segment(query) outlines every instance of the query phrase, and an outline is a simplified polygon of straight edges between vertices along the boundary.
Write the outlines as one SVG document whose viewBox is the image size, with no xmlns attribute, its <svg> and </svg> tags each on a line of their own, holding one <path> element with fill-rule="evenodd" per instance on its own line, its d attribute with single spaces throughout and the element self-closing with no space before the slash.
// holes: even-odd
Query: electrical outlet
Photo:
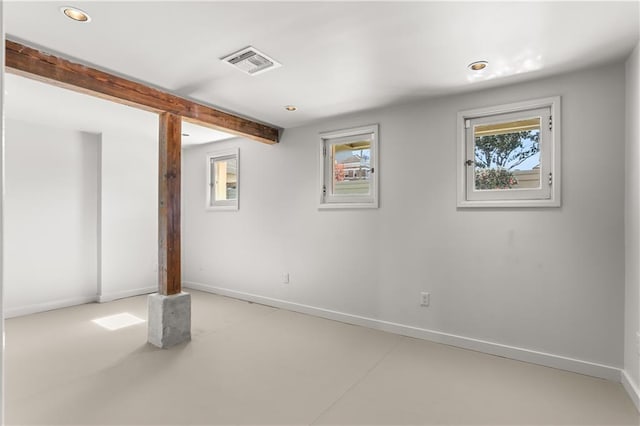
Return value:
<svg viewBox="0 0 640 426">
<path fill-rule="evenodd" d="M 282 276 L 282 283 L 285 284 L 289 284 L 290 280 L 290 278 L 289 273 L 283 273 Z"/>
<path fill-rule="evenodd" d="M 422 292 L 420 295 L 420 305 L 424 307 L 428 307 L 430 303 L 430 293 L 426 292 Z"/>
</svg>

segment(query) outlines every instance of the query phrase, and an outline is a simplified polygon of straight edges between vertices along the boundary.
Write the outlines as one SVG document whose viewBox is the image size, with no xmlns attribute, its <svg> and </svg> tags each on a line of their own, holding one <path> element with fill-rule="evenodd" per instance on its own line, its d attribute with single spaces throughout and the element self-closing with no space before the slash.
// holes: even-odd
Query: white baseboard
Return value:
<svg viewBox="0 0 640 426">
<path fill-rule="evenodd" d="M 632 380 L 625 370 L 621 370 L 621 383 L 639 412 L 640 412 L 640 389 L 636 383 Z"/>
<path fill-rule="evenodd" d="M 117 292 L 112 292 L 104 294 L 99 295 L 97 299 L 98 303 L 103 303 L 108 302 L 119 299 L 141 295 L 153 293 L 158 290 L 157 286 L 153 286 L 149 287 L 135 289 Z"/>
<path fill-rule="evenodd" d="M 98 298 L 94 295 L 92 296 L 86 296 L 67 299 L 36 304 L 21 307 L 9 308 L 4 310 L 4 318 L 11 318 L 26 315 L 42 312 L 63 308 L 89 303 L 96 302 Z"/>
<path fill-rule="evenodd" d="M 110 293 L 100 295 L 86 296 L 48 302 L 12 308 L 5 308 L 4 313 L 4 318 L 12 318 L 42 312 L 69 307 L 89 303 L 96 302 L 103 303 L 123 298 L 152 293 L 157 291 L 157 286 L 149 287 Z"/>
<path fill-rule="evenodd" d="M 21 306 L 14 308 L 5 308 L 4 313 L 4 318 L 13 318 L 25 315 L 36 314 L 39 312 L 51 311 L 55 309 L 67 308 L 71 306 L 82 305 L 95 302 L 103 303 L 127 297 L 138 296 L 142 294 L 148 294 L 158 291 L 158 287 L 154 286 L 152 287 L 147 287 L 92 296 L 75 297 L 70 299 L 56 300 L 52 302 L 38 303 L 33 305 Z"/>
<path fill-rule="evenodd" d="M 426 340 L 522 361 L 606 379 L 617 382 L 621 381 L 621 370 L 616 367 L 512 346 L 426 329 L 360 316 L 267 297 L 199 283 L 184 281 L 183 287 L 189 288 L 259 303 L 324 318 Z"/>
</svg>

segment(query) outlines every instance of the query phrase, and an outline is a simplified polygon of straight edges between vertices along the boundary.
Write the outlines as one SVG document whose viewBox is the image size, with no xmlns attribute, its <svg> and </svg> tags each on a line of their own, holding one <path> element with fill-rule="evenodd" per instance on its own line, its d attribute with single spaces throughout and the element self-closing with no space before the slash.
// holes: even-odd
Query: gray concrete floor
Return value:
<svg viewBox="0 0 640 426">
<path fill-rule="evenodd" d="M 503 425 L 640 425 L 640 417 L 620 384 L 599 379 L 267 307 L 190 290 L 192 294 L 192 341 L 164 351 L 146 344 L 146 323 L 110 332 L 91 322 L 94 318 L 125 312 L 146 318 L 146 295 L 103 304 L 91 304 L 6 320 L 6 424 L 125 425 L 250 424 L 279 425 L 340 424 Z"/>
</svg>

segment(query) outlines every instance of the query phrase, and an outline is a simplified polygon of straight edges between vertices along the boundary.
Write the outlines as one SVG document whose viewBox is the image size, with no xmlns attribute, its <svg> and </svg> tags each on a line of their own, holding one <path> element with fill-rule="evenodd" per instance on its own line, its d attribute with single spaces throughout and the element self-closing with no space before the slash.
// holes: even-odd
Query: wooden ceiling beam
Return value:
<svg viewBox="0 0 640 426">
<path fill-rule="evenodd" d="M 261 142 L 271 144 L 277 143 L 279 138 L 279 129 L 215 109 L 127 79 L 52 55 L 10 40 L 6 40 L 5 53 L 6 71 L 11 73 L 46 82 L 54 85 L 160 114 L 166 112 L 179 116 L 189 122 L 245 137 Z"/>
</svg>

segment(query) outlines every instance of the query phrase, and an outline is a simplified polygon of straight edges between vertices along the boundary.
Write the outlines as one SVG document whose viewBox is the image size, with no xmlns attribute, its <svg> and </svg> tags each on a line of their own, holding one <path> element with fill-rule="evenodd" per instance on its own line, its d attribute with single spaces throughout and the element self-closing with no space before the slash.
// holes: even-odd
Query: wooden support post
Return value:
<svg viewBox="0 0 640 426">
<path fill-rule="evenodd" d="M 181 254 L 180 249 L 181 231 L 180 206 L 181 178 L 181 116 L 165 112 L 159 115 L 159 248 L 159 295 L 173 295 L 181 292 Z"/>
<path fill-rule="evenodd" d="M 176 114 L 166 112 L 159 114 L 159 263 L 159 283 L 158 293 L 150 295 L 148 301 L 148 342 L 160 348 L 166 348 L 191 340 L 191 299 L 189 294 L 181 292 L 181 256 L 180 249 L 181 223 L 180 219 L 181 165 L 181 128 L 182 118 Z"/>
</svg>

